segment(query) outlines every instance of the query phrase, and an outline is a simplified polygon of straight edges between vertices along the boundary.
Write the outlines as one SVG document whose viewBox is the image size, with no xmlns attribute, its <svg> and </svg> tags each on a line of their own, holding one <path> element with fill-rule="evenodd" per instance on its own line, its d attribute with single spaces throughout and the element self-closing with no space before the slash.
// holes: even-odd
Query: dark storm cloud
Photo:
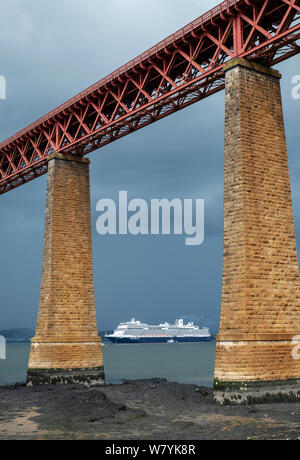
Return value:
<svg viewBox="0 0 300 460">
<path fill-rule="evenodd" d="M 110 328 L 132 316 L 151 322 L 166 320 L 170 321 L 181 315 L 197 318 L 216 329 L 220 306 L 222 260 L 224 136 L 224 92 L 214 96 L 99 150 L 90 155 L 92 162 L 91 172 L 96 303 L 99 327 Z M 69 0 L 46 2 L 35 0 L 12 0 L 1 5 L 0 30 L 1 50 L 0 71 L 7 79 L 8 99 L 0 102 L 1 140 L 6 138 L 167 36 L 217 3 L 216 1 L 190 1 L 185 4 L 178 0 L 153 0 L 149 2 L 137 0 L 113 0 L 106 2 L 99 0 Z M 36 320 L 40 281 L 46 177 L 43 177 L 0 197 L 1 281 L 0 328 L 24 326 L 33 327 Z M 128 190 L 129 198 L 204 198 L 206 202 L 205 243 L 200 247 L 185 247 L 183 237 L 101 237 L 96 234 L 96 202 L 102 198 L 117 198 L 118 190 Z M 299 176 L 300 172 L 298 115 L 300 110 L 300 101 L 294 101 L 291 96 L 291 77 L 300 73 L 300 61 L 297 57 L 279 66 L 283 74 L 283 92 L 298 243 L 300 239 L 300 195 Z"/>
</svg>

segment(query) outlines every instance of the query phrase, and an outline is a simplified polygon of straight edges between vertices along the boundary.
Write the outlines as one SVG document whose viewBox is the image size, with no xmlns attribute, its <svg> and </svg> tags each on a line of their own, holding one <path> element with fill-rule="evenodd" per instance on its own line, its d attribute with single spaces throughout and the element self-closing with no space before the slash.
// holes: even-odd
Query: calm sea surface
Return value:
<svg viewBox="0 0 300 460">
<path fill-rule="evenodd" d="M 190 383 L 205 386 L 213 387 L 213 378 L 215 349 L 216 345 L 214 341 L 206 343 L 150 344 L 119 345 L 109 344 L 103 347 L 105 365 L 106 383 L 121 383 L 123 379 L 146 379 L 158 377 L 168 379 L 169 381 L 181 383 Z M 8 385 L 18 383 L 24 383 L 26 379 L 26 373 L 29 355 L 30 344 L 7 344 L 7 360 L 0 360 L 0 385 Z"/>
</svg>

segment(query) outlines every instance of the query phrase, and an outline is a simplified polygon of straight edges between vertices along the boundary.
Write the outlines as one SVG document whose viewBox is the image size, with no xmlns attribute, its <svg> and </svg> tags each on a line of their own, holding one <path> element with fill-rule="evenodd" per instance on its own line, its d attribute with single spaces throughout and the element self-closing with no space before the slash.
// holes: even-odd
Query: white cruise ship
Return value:
<svg viewBox="0 0 300 460">
<path fill-rule="evenodd" d="M 192 342 L 210 341 L 211 337 L 209 329 L 205 327 L 198 327 L 192 322 L 185 324 L 183 319 L 177 319 L 174 325 L 167 323 L 157 325 L 149 325 L 133 319 L 130 322 L 120 323 L 118 327 L 115 329 L 113 334 L 107 335 L 105 337 L 112 342 L 120 344 L 129 343 L 157 343 Z"/>
</svg>

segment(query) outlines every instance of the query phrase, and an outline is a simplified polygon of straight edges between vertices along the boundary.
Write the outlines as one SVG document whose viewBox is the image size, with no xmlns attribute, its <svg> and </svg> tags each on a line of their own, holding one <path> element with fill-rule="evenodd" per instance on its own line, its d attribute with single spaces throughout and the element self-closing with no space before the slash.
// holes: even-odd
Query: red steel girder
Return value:
<svg viewBox="0 0 300 460">
<path fill-rule="evenodd" d="M 300 0 L 226 0 L 205 14 L 130 62 L 18 133 L 0 144 L 0 194 L 5 193 L 48 172 L 46 157 L 54 151 L 82 156 L 190 105 L 224 88 L 224 64 L 233 58 L 242 57 L 258 62 L 270 67 L 300 52 Z"/>
</svg>

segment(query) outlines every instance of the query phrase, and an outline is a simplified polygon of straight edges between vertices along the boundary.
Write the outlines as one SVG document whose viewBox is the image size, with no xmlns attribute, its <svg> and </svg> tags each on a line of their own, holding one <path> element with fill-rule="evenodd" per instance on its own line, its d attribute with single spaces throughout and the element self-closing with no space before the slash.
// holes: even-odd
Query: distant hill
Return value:
<svg viewBox="0 0 300 460">
<path fill-rule="evenodd" d="M 22 328 L 14 328 L 16 329 L 0 330 L 0 335 L 4 337 L 9 342 L 29 341 L 33 336 L 34 338 L 34 331 L 30 329 Z"/>
</svg>

